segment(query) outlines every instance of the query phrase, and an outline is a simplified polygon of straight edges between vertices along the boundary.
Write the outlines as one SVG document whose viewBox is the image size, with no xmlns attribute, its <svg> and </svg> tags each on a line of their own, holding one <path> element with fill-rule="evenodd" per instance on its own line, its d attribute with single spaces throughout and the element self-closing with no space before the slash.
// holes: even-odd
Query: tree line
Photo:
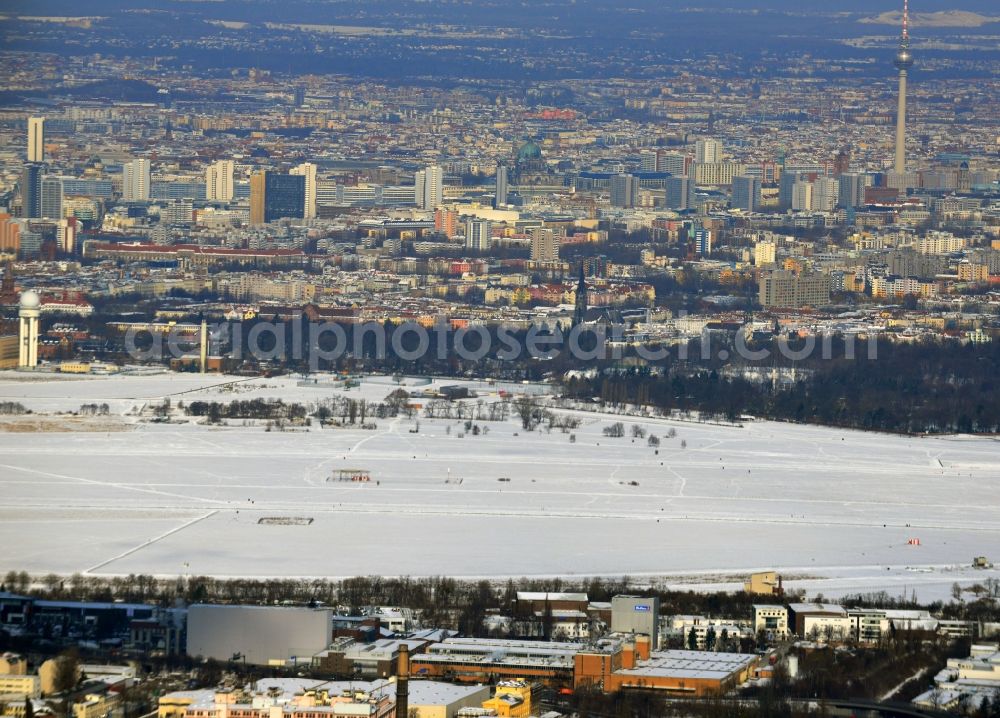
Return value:
<svg viewBox="0 0 1000 718">
<path fill-rule="evenodd" d="M 901 343 L 879 339 L 873 360 L 862 351 L 854 358 L 807 358 L 799 362 L 779 361 L 759 368 L 762 379 L 754 380 L 720 367 L 692 362 L 667 361 L 666 366 L 607 370 L 586 375 L 575 373 L 561 382 L 564 396 L 577 400 L 597 400 L 603 407 L 634 405 L 663 411 L 698 412 L 704 417 L 737 421 L 742 415 L 778 420 L 899 433 L 1000 433 L 1000 342 L 981 345 L 931 341 Z M 770 382 L 769 370 L 786 369 L 794 365 L 798 373 L 793 383 Z"/>
</svg>

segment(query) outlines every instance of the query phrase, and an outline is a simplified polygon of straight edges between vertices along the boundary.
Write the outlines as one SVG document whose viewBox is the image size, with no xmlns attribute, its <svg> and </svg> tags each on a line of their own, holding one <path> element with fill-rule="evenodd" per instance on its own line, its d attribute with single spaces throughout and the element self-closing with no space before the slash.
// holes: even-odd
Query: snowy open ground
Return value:
<svg viewBox="0 0 1000 718">
<path fill-rule="evenodd" d="M 0 433 L 0 568 L 59 573 L 257 576 L 449 575 L 458 577 L 546 575 L 665 577 L 671 585 L 728 589 L 749 569 L 777 568 L 814 596 L 885 590 L 894 595 L 915 591 L 921 600 L 947 597 L 954 582 L 970 584 L 1000 573 L 969 568 L 973 555 L 1000 559 L 1000 442 L 993 438 L 909 438 L 757 421 L 740 428 L 643 418 L 627 418 L 581 412 L 576 444 L 560 431 L 524 433 L 516 420 L 491 424 L 488 435 L 461 437 L 461 421 L 433 420 L 401 418 L 379 421 L 377 430 L 327 428 L 278 432 L 257 427 L 141 424 L 125 413 L 168 396 L 174 401 L 278 398 L 306 403 L 343 391 L 328 386 L 302 387 L 292 378 L 262 379 L 162 374 L 92 378 L 39 378 L 0 372 L 0 401 L 19 401 L 36 413 L 75 410 L 83 403 L 105 402 L 128 423 L 128 431 Z M 678 436 L 662 440 L 658 455 L 642 440 L 605 438 L 601 429 L 618 419 L 663 437 L 673 427 Z M 372 378 L 348 395 L 379 401 L 395 388 L 387 378 Z M 366 468 L 374 480 L 369 485 L 326 481 L 340 468 Z M 312 517 L 310 526 L 260 525 L 259 517 Z M 238 380 L 241 391 L 224 391 L 223 384 Z"/>
</svg>

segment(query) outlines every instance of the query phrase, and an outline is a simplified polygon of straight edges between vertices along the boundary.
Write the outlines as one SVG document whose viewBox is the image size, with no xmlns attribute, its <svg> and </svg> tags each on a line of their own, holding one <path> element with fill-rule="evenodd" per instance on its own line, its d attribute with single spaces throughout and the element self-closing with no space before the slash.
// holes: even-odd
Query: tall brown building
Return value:
<svg viewBox="0 0 1000 718">
<path fill-rule="evenodd" d="M 834 163 L 834 169 L 833 173 L 835 177 L 839 177 L 849 171 L 851 156 L 849 148 L 845 147 L 835 156 Z"/>
<path fill-rule="evenodd" d="M 250 180 L 250 223 L 253 225 L 265 224 L 266 175 L 266 171 L 261 171 L 251 175 Z"/>
</svg>

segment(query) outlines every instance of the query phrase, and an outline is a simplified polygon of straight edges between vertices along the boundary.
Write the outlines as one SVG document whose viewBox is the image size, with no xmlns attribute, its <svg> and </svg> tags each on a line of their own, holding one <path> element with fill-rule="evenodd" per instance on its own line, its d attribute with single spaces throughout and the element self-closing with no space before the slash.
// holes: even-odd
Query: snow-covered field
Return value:
<svg viewBox="0 0 1000 718">
<path fill-rule="evenodd" d="M 376 430 L 332 428 L 267 432 L 261 427 L 137 423 L 130 412 L 152 402 L 274 397 L 305 403 L 344 392 L 328 384 L 301 387 L 294 378 L 260 379 L 168 374 L 45 380 L 0 372 L 0 401 L 19 401 L 33 411 L 50 413 L 105 402 L 135 428 L 124 432 L 0 433 L 0 570 L 67 573 L 256 576 L 449 575 L 453 576 L 594 575 L 666 577 L 670 583 L 698 588 L 731 587 L 748 569 L 775 568 L 814 595 L 880 590 L 930 599 L 947 597 L 954 581 L 965 585 L 1000 574 L 968 568 L 977 554 L 1000 560 L 1000 442 L 991 438 L 909 438 L 756 421 L 741 428 L 580 412 L 575 444 L 559 430 L 525 433 L 516 419 L 489 425 L 488 434 L 462 436 L 462 421 L 398 418 L 377 421 Z M 379 401 L 396 387 L 389 378 L 371 378 L 347 395 Z M 362 484 L 326 480 L 342 468 L 367 469 L 373 482 Z M 628 433 L 633 423 L 662 438 L 658 451 Z M 309 517 L 309 525 L 258 524 L 261 517 Z M 618 419 L 626 424 L 626 438 L 606 438 L 601 430 Z M 490 387 L 475 385 L 489 401 Z"/>
</svg>

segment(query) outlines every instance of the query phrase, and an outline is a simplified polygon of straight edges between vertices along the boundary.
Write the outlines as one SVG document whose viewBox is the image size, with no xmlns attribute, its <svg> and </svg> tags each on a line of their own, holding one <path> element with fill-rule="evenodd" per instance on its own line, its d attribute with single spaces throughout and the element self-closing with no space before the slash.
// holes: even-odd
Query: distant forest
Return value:
<svg viewBox="0 0 1000 718">
<path fill-rule="evenodd" d="M 846 359 L 835 351 L 833 359 L 812 358 L 796 363 L 796 382 L 774 387 L 768 377 L 770 365 L 759 367 L 763 380 L 750 380 L 729 368 L 690 366 L 675 362 L 664 375 L 642 368 L 569 378 L 563 383 L 567 396 L 583 400 L 595 398 L 605 404 L 642 404 L 664 410 L 694 411 L 734 421 L 744 414 L 769 419 L 902 433 L 1000 433 L 1000 345 L 993 343 L 976 345 L 934 341 L 907 343 L 879 340 L 875 359 L 869 359 L 861 346 L 855 359 Z"/>
</svg>

